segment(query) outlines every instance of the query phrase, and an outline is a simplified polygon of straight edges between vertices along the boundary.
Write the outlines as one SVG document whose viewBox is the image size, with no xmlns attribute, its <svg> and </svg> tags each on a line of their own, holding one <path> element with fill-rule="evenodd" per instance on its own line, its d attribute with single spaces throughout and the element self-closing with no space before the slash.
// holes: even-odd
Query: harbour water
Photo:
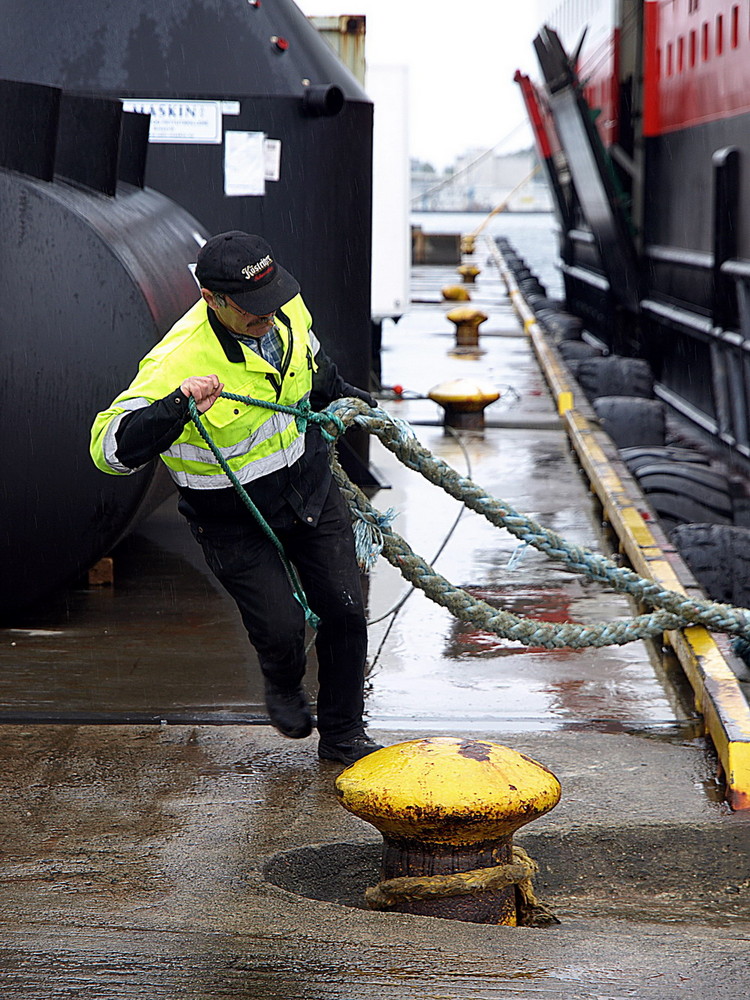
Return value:
<svg viewBox="0 0 750 1000">
<path fill-rule="evenodd" d="M 552 213 L 534 212 L 499 213 L 488 219 L 487 213 L 414 212 L 411 216 L 411 225 L 421 227 L 425 233 L 453 233 L 468 234 L 474 232 L 484 224 L 482 231 L 492 237 L 505 236 L 520 254 L 525 257 L 531 268 L 546 286 L 552 297 L 562 297 L 562 281 L 557 265 L 558 232 L 555 218 Z"/>
</svg>

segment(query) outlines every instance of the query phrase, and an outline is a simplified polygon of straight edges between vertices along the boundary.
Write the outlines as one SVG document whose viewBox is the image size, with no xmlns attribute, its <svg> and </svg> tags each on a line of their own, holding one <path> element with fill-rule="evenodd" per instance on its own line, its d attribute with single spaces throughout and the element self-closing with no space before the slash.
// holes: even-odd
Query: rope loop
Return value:
<svg viewBox="0 0 750 1000">
<path fill-rule="evenodd" d="M 532 875 L 538 872 L 538 865 L 520 846 L 512 845 L 512 860 L 508 863 L 456 873 L 432 876 L 403 876 L 385 880 L 365 890 L 365 898 L 370 908 L 382 911 L 391 910 L 408 901 L 453 897 L 501 890 L 512 885 L 516 887 L 517 922 L 519 926 L 544 926 L 560 923 L 559 919 L 536 897 L 532 882 Z"/>
<path fill-rule="evenodd" d="M 633 597 L 638 602 L 659 610 L 630 619 L 589 626 L 572 623 L 553 624 L 520 618 L 486 604 L 449 583 L 410 550 L 406 542 L 389 529 L 385 529 L 383 554 L 405 577 L 456 616 L 477 626 L 534 647 L 554 648 L 617 645 L 645 638 L 658 638 L 661 633 L 695 624 L 750 640 L 750 610 L 670 591 L 601 555 L 571 543 L 522 514 L 503 501 L 490 496 L 470 479 L 462 476 L 419 444 L 414 434 L 405 432 L 404 421 L 392 421 L 387 413 L 380 409 L 366 411 L 352 406 L 354 401 L 346 399 L 333 402 L 328 409 L 374 434 L 406 465 L 494 524 L 578 573 Z M 366 510 L 370 503 L 338 466 L 333 472 L 350 505 Z"/>
<path fill-rule="evenodd" d="M 321 434 L 328 443 L 334 443 L 339 437 L 345 433 L 346 427 L 342 420 L 335 414 L 325 410 L 318 412 L 312 412 L 311 416 L 319 426 Z M 334 430 L 329 431 L 324 425 L 324 423 L 331 425 Z"/>
</svg>

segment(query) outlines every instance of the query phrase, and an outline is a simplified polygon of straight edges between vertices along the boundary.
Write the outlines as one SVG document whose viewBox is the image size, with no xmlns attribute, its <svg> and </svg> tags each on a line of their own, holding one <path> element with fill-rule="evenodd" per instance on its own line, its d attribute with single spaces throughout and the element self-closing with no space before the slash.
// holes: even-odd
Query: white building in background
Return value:
<svg viewBox="0 0 750 1000">
<path fill-rule="evenodd" d="M 408 304 L 411 260 L 408 104 L 408 68 L 400 65 L 378 66 L 365 63 L 366 19 L 363 15 L 342 15 L 330 17 L 313 17 L 309 19 L 363 86 L 373 102 L 373 215 L 372 238 L 371 311 L 374 321 L 401 315 Z"/>
<path fill-rule="evenodd" d="M 441 174 L 425 168 L 425 164 L 412 164 L 412 210 L 417 211 L 490 211 L 507 201 L 506 211 L 550 211 L 552 206 L 547 187 L 537 167 L 537 158 L 532 150 L 502 154 L 493 149 L 470 149 L 457 159 L 455 165 Z"/>
<path fill-rule="evenodd" d="M 373 210 L 371 311 L 375 320 L 400 315 L 408 305 L 411 261 L 411 242 L 409 225 L 410 203 L 408 104 L 408 69 L 403 66 L 367 66 L 366 89 L 374 104 L 373 143 Z"/>
</svg>

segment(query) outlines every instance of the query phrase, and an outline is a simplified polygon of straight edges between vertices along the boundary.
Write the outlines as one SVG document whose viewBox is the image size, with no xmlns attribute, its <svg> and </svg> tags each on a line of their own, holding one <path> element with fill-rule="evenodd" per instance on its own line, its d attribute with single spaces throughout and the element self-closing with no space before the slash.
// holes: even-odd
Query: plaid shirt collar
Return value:
<svg viewBox="0 0 750 1000">
<path fill-rule="evenodd" d="M 280 370 L 283 357 L 283 344 L 278 329 L 274 326 L 260 338 L 236 336 L 235 339 L 251 349 L 276 369 Z"/>
<path fill-rule="evenodd" d="M 239 343 L 247 346 L 279 371 L 283 362 L 284 350 L 280 333 L 275 325 L 261 338 L 240 337 L 229 332 L 220 322 L 213 309 L 207 306 L 208 322 L 220 342 L 228 360 L 233 362 L 242 363 L 244 359 Z M 280 316 L 285 325 L 289 328 L 289 323 L 285 316 L 279 311 Z"/>
</svg>

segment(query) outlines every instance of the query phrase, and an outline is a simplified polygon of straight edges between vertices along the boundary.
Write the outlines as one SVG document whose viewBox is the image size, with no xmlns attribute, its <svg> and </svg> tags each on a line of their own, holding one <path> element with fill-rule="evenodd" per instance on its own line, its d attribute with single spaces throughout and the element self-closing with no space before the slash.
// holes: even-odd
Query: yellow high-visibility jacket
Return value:
<svg viewBox="0 0 750 1000">
<path fill-rule="evenodd" d="M 277 326 L 283 345 L 283 358 L 278 371 L 255 352 L 234 339 L 220 339 L 210 323 L 206 303 L 200 299 L 141 361 L 137 375 L 127 389 L 95 417 L 91 437 L 91 455 L 98 468 L 113 475 L 127 475 L 136 470 L 123 464 L 118 455 L 117 431 L 125 415 L 167 397 L 186 377 L 216 374 L 228 392 L 292 406 L 309 397 L 319 344 L 311 328 L 311 316 L 299 294 L 277 312 Z M 201 417 L 211 437 L 241 483 L 245 484 L 296 462 L 305 451 L 305 440 L 292 415 L 220 398 Z M 229 482 L 192 421 L 188 419 L 178 437 L 160 454 L 177 486 L 193 490 L 225 489 Z M 185 397 L 177 389 L 174 402 L 184 406 Z"/>
</svg>

